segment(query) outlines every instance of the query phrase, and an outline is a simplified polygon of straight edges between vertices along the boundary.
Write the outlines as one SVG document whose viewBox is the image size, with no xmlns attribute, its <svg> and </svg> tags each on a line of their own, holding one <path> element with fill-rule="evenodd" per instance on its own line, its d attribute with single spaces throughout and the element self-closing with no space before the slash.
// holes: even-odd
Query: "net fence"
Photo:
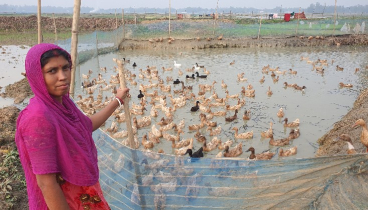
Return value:
<svg viewBox="0 0 368 210">
<path fill-rule="evenodd" d="M 113 139 L 102 130 L 93 133 L 98 148 L 101 185 L 107 200 L 113 209 L 266 209 L 366 209 L 368 205 L 366 198 L 367 168 L 367 155 L 363 154 L 350 156 L 339 156 L 303 159 L 291 159 L 279 161 L 251 161 L 243 159 L 213 159 L 205 158 L 201 159 L 168 155 L 147 151 L 134 150 L 125 146 L 120 142 Z"/>
<path fill-rule="evenodd" d="M 104 194 L 112 209 L 268 209 L 368 209 L 368 203 L 366 196 L 368 191 L 367 184 L 367 155 L 363 154 L 355 155 L 300 159 L 292 159 L 265 161 L 251 161 L 244 159 L 220 159 L 210 158 L 196 159 L 153 152 L 131 149 L 101 130 L 97 130 L 93 134 L 98 150 L 100 174 L 100 181 Z M 92 33 L 78 36 L 78 61 L 82 63 L 99 54 L 118 50 L 119 44 L 125 40 L 145 40 L 173 37 L 177 39 L 215 38 L 221 35 L 225 38 L 251 38 L 258 37 L 313 36 L 322 36 L 352 34 L 368 34 L 365 25 L 368 18 L 341 18 L 336 21 L 332 18 L 328 18 L 285 21 L 275 20 L 264 20 L 234 16 L 230 21 L 220 17 L 218 20 L 209 19 L 200 20 L 194 19 L 170 20 L 161 20 L 122 25 L 113 31 L 96 31 Z M 61 40 L 56 43 L 66 49 L 70 49 L 71 40 Z M 102 68 L 97 60 L 93 69 Z M 77 81 L 78 85 L 83 79 L 79 77 Z M 77 69 L 81 77 L 82 72 Z"/>
<path fill-rule="evenodd" d="M 210 18 L 203 19 L 198 17 L 198 15 L 186 15 L 188 18 L 179 19 L 176 17 L 169 21 L 167 17 L 152 20 L 144 14 L 134 16 L 135 22 L 129 21 L 130 24 L 122 24 L 122 20 L 117 20 L 119 26 L 116 30 L 110 31 L 101 31 L 97 30 L 92 33 L 84 34 L 78 36 L 78 50 L 79 62 L 81 63 L 98 54 L 114 51 L 118 49 L 119 45 L 126 40 L 149 41 L 157 41 L 171 37 L 175 39 L 199 39 L 203 40 L 210 39 L 216 39 L 221 36 L 226 39 L 259 38 L 281 37 L 300 36 L 326 36 L 352 34 L 367 34 L 368 32 L 365 26 L 368 21 L 368 17 L 364 16 L 343 17 L 335 18 L 333 16 L 320 18 L 306 19 L 291 19 L 288 23 L 281 18 L 268 19 L 266 15 L 266 17 L 244 15 L 220 16 L 216 19 Z M 59 40 L 55 43 L 70 50 L 71 39 Z M 129 16 L 128 14 L 124 22 L 128 22 Z"/>
</svg>

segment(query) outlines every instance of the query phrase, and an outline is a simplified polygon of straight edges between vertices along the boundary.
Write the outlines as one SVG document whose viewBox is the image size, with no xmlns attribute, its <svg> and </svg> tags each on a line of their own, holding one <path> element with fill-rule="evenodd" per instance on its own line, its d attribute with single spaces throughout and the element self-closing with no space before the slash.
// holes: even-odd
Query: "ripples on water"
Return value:
<svg viewBox="0 0 368 210">
<path fill-rule="evenodd" d="M 234 131 L 230 129 L 235 126 L 239 128 L 239 133 L 254 130 L 254 137 L 250 140 L 235 140 L 233 146 L 238 142 L 243 142 L 243 152 L 251 146 L 255 148 L 257 153 L 267 150 L 276 151 L 278 147 L 270 146 L 267 139 L 262 139 L 260 133 L 268 129 L 270 121 L 274 124 L 273 129 L 275 139 L 287 137 L 291 128 L 284 129 L 282 122 L 276 115 L 277 111 L 282 107 L 290 122 L 299 117 L 301 137 L 290 142 L 292 146 L 298 146 L 297 158 L 313 157 L 318 147 L 317 140 L 332 128 L 334 123 L 338 121 L 349 111 L 360 91 L 366 86 L 367 79 L 367 50 L 363 48 L 334 47 L 315 49 L 306 48 L 258 49 L 216 49 L 177 51 L 176 50 L 166 51 L 145 50 L 125 51 L 103 55 L 89 61 L 81 65 L 81 73 L 87 74 L 88 69 L 93 69 L 93 77 L 97 77 L 99 67 L 107 67 L 108 71 L 103 76 L 106 81 L 110 81 L 110 75 L 115 74 L 113 58 L 121 59 L 125 57 L 131 60 L 131 64 L 127 64 L 126 68 L 136 74 L 137 87 L 129 86 L 133 102 L 138 104 L 139 84 L 149 84 L 147 79 L 143 80 L 138 77 L 140 67 L 145 70 L 147 65 L 156 66 L 166 86 L 166 76 L 185 81 L 187 85 L 193 85 L 193 93 L 198 94 L 198 84 L 211 84 L 216 80 L 215 89 L 220 99 L 226 97 L 225 91 L 221 86 L 221 79 L 228 85 L 229 95 L 240 93 L 242 85 L 246 88 L 248 84 L 252 84 L 256 92 L 256 98 L 249 98 L 245 97 L 246 103 L 239 112 L 238 119 L 230 123 L 226 122 L 224 117 L 215 117 L 210 121 L 216 121 L 222 128 L 222 132 L 218 137 L 223 141 L 234 138 Z M 188 126 L 192 124 L 199 124 L 199 112 L 191 113 L 190 108 L 195 105 L 195 101 L 189 101 L 173 115 L 176 123 L 185 118 L 185 132 L 180 138 L 193 138 L 195 132 L 188 132 Z M 211 72 L 206 79 L 185 80 L 185 75 L 192 73 L 184 71 L 196 64 L 203 65 Z M 292 69 L 298 73 L 294 75 L 289 74 L 281 75 L 278 82 L 274 83 L 269 73 L 268 75 L 262 74 L 261 68 L 269 64 L 273 68 L 280 67 L 280 71 Z M 312 65 L 300 60 L 301 56 L 306 57 L 313 61 L 320 59 L 327 59 L 329 64 L 325 69 L 324 75 L 319 74 L 312 70 Z M 162 138 L 161 143 L 153 148 L 154 152 L 163 147 L 165 153 L 172 153 L 171 143 Z M 283 84 L 285 81 L 307 87 L 305 93 L 289 88 L 284 88 Z M 178 68 L 171 72 L 164 72 L 161 67 L 173 67 L 174 61 L 183 65 L 179 68 L 184 72 L 184 76 L 178 76 Z M 250 109 L 252 113 L 250 121 L 242 121 L 242 115 L 246 109 Z M 248 82 L 237 82 L 237 74 L 244 72 Z M 139 139 L 150 130 L 150 126 L 139 130 L 138 137 Z M 339 82 L 354 84 L 354 88 L 339 88 Z M 220 151 L 216 149 L 204 155 L 210 158 Z M 205 130 L 206 126 L 200 131 L 207 137 L 207 141 L 212 139 Z M 266 95 L 269 85 L 274 94 L 270 97 Z M 152 119 L 152 124 L 165 115 L 160 111 L 159 117 Z M 344 67 L 344 71 L 336 71 L 336 65 Z M 230 99 L 228 103 L 232 105 L 237 104 L 237 100 Z M 212 108 L 212 111 L 226 110 L 224 107 Z M 200 145 L 194 138 L 194 148 L 198 149 Z M 259 81 L 263 75 L 267 78 L 262 85 Z M 134 61 L 139 65 L 134 70 L 131 65 Z M 84 94 L 81 89 L 77 87 L 76 94 Z M 148 105 L 146 114 L 148 115 L 152 105 Z M 180 88 L 169 82 L 172 86 L 172 90 Z M 111 92 L 104 92 L 104 96 L 111 96 Z M 248 157 L 249 153 L 244 152 L 241 157 Z M 234 111 L 228 111 L 227 116 L 233 115 Z M 355 68 L 360 68 L 359 72 L 355 74 Z M 235 59 L 235 65 L 228 64 Z M 110 126 L 112 118 L 105 125 Z M 121 124 L 120 128 L 125 129 L 125 124 Z M 166 104 L 171 105 L 169 97 Z M 207 92 L 205 96 L 209 97 L 211 93 Z M 200 74 L 203 74 L 203 70 L 199 70 Z M 333 58 L 334 64 L 330 65 Z"/>
</svg>

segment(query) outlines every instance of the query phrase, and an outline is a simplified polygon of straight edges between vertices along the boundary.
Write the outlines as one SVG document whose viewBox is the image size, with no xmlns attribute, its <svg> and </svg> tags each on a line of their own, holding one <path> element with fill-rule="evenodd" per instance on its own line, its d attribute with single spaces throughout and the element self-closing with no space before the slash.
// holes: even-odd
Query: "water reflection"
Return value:
<svg viewBox="0 0 368 210">
<path fill-rule="evenodd" d="M 108 71 L 102 76 L 106 81 L 110 81 L 110 75 L 115 74 L 113 58 L 129 58 L 132 64 L 126 64 L 127 69 L 138 75 L 140 69 L 144 69 L 148 66 L 156 66 L 166 84 L 166 76 L 185 81 L 185 85 L 193 85 L 193 93 L 197 94 L 199 90 L 199 84 L 211 84 L 216 81 L 215 90 L 219 98 L 226 97 L 225 90 L 221 86 L 222 79 L 226 84 L 230 95 L 240 93 L 242 86 L 252 85 L 255 90 L 256 98 L 245 98 L 246 104 L 239 110 L 238 119 L 230 123 L 225 121 L 225 117 L 214 117 L 211 121 L 216 121 L 222 128 L 222 133 L 217 137 L 223 141 L 234 138 L 234 133 L 231 129 L 235 126 L 239 128 L 239 134 L 254 130 L 254 136 L 252 140 L 235 140 L 233 147 L 237 142 L 242 141 L 244 152 L 251 146 L 256 149 L 256 153 L 269 149 L 276 151 L 277 147 L 270 146 L 267 139 L 262 139 L 260 133 L 268 129 L 269 123 L 273 122 L 274 135 L 275 139 L 286 137 L 290 131 L 290 128 L 284 128 L 283 123 L 276 115 L 279 108 L 283 108 L 286 116 L 291 121 L 300 118 L 300 128 L 301 136 L 293 141 L 290 146 L 298 146 L 298 153 L 295 157 L 313 157 L 318 146 L 316 141 L 349 111 L 361 89 L 366 86 L 366 81 L 367 50 L 363 48 L 335 47 L 324 47 L 314 49 L 306 48 L 258 49 L 216 49 L 194 50 L 170 50 L 166 51 L 158 50 L 145 50 L 125 51 L 103 55 L 89 61 L 81 65 L 81 73 L 86 74 L 89 69 L 93 70 L 92 77 L 96 78 L 100 67 L 107 67 Z M 199 123 L 199 112 L 193 113 L 189 109 L 196 104 L 193 99 L 174 113 L 174 118 L 177 124 L 184 118 L 186 127 L 182 138 L 193 138 L 195 132 L 188 132 L 188 125 Z M 203 65 L 210 73 L 206 79 L 185 80 L 185 75 L 190 73 L 185 70 L 192 67 L 196 63 Z M 311 64 L 305 60 L 301 60 L 301 56 L 306 57 L 311 61 L 319 59 L 326 59 L 329 64 L 323 74 L 316 73 Z M 279 67 L 279 71 L 287 71 L 285 75 L 279 74 L 279 82 L 274 82 L 270 75 L 262 74 L 262 67 L 270 64 L 271 68 Z M 149 84 L 148 79 L 143 80 L 136 76 L 137 86 L 130 86 L 133 103 L 138 104 L 139 84 Z M 163 139 L 159 145 L 155 146 L 154 151 L 163 148 L 166 153 L 171 153 L 171 143 Z M 292 83 L 308 87 L 304 92 L 290 88 L 284 88 L 283 82 Z M 184 72 L 183 76 L 178 75 L 179 67 L 171 71 L 163 71 L 162 67 L 174 67 L 174 61 L 181 64 L 180 70 Z M 246 109 L 250 109 L 252 114 L 251 119 L 247 121 L 242 120 L 242 115 Z M 339 82 L 354 84 L 354 88 L 339 88 Z M 245 73 L 246 82 L 237 81 L 238 73 Z M 139 130 L 139 139 L 151 129 L 149 128 Z M 215 150 L 205 155 L 209 157 L 216 155 L 219 151 Z M 237 100 L 232 99 L 227 102 L 230 106 L 237 104 Z M 86 95 L 81 89 L 77 86 L 76 94 Z M 345 71 L 336 71 L 336 65 L 343 66 Z M 205 134 L 208 140 L 213 139 L 205 132 L 206 127 L 200 131 Z M 269 86 L 273 93 L 272 97 L 266 94 Z M 226 110 L 224 107 L 215 107 L 212 111 Z M 159 117 L 152 122 L 157 122 L 164 114 L 159 110 Z M 194 140 L 195 149 L 199 148 L 201 144 Z M 289 68 L 298 74 L 288 74 Z M 265 75 L 265 83 L 258 82 Z M 233 115 L 234 111 L 228 111 L 227 116 Z M 355 68 L 360 68 L 360 72 L 354 73 Z M 247 157 L 250 153 L 243 153 L 242 157 Z M 136 68 L 131 67 L 133 62 L 137 64 Z M 111 92 L 105 92 L 104 95 L 110 96 Z M 178 89 L 170 82 L 172 89 Z M 210 92 L 206 92 L 206 97 L 210 97 Z M 171 101 L 167 98 L 167 104 L 171 105 Z M 235 59 L 235 65 L 229 64 Z M 148 105 L 147 110 L 151 110 L 151 105 Z M 121 124 L 121 128 L 125 129 L 125 125 Z M 198 74 L 203 74 L 202 68 Z M 110 126 L 111 121 L 105 125 Z"/>
</svg>

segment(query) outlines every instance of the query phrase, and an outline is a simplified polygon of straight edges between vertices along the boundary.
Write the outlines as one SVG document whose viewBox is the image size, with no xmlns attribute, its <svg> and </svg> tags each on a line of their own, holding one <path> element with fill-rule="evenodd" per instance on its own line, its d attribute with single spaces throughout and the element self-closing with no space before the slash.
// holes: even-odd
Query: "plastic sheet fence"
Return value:
<svg viewBox="0 0 368 210">
<path fill-rule="evenodd" d="M 368 178 L 368 163 L 366 154 L 304 159 L 291 159 L 279 161 L 254 161 L 235 159 L 192 159 L 187 156 L 181 157 L 129 149 L 100 130 L 93 133 L 98 150 L 100 174 L 100 181 L 104 194 L 112 209 L 368 209 L 368 200 L 366 199 Z"/>
</svg>

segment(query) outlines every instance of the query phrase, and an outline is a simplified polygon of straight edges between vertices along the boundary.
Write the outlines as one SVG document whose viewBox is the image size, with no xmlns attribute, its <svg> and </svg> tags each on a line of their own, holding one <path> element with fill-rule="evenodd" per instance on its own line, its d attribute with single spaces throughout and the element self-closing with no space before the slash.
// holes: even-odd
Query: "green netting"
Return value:
<svg viewBox="0 0 368 210">
<path fill-rule="evenodd" d="M 113 209 L 364 209 L 368 208 L 368 202 L 366 198 L 368 175 L 367 171 L 368 167 L 367 155 L 362 154 L 351 156 L 342 156 L 302 159 L 291 159 L 279 161 L 253 161 L 237 159 L 193 159 L 186 157 L 179 157 L 129 149 L 100 130 L 94 133 L 99 155 L 100 179 L 101 185 L 107 200 Z"/>
<path fill-rule="evenodd" d="M 362 154 L 351 156 L 339 156 L 318 158 L 277 160 L 267 161 L 250 161 L 243 159 L 192 159 L 130 149 L 120 142 L 113 139 L 101 130 L 93 133 L 99 153 L 100 181 L 105 196 L 113 209 L 270 209 L 368 209 L 368 202 L 365 195 L 368 191 L 366 185 L 367 181 L 367 156 Z M 168 36 L 169 21 L 165 20 L 147 24 L 128 25 L 122 26 L 114 31 L 106 32 L 98 31 L 78 37 L 78 57 L 80 63 L 100 54 L 117 50 L 119 44 L 125 39 L 149 40 Z M 329 35 L 367 33 L 365 26 L 366 18 L 338 20 L 338 24 L 334 26 L 334 19 L 305 20 L 262 24 L 260 36 L 290 36 Z M 246 24 L 227 22 L 219 19 L 216 23 L 212 20 L 201 21 L 179 20 L 171 21 L 170 37 L 185 39 L 213 37 L 223 34 L 225 38 L 246 38 L 258 36 L 259 28 L 259 20 L 251 18 L 250 23 Z M 70 50 L 70 40 L 58 41 L 58 45 Z M 93 69 L 102 68 L 97 62 Z M 79 77 L 76 84 L 80 84 L 82 79 Z"/>
<path fill-rule="evenodd" d="M 96 55 L 106 52 L 116 50 L 121 42 L 125 40 L 146 40 L 172 37 L 176 39 L 216 38 L 222 34 L 224 39 L 243 38 L 266 37 L 310 36 L 322 36 L 352 34 L 367 34 L 368 32 L 365 27 L 368 17 L 362 16 L 355 18 L 340 18 L 335 21 L 334 18 L 308 19 L 299 20 L 294 18 L 290 22 L 286 22 L 281 19 L 267 20 L 263 20 L 260 27 L 260 19 L 256 18 L 245 18 L 225 19 L 221 18 L 216 20 L 212 19 L 198 20 L 199 19 L 166 20 L 144 21 L 139 24 L 125 24 L 113 31 L 96 31 L 92 33 L 78 36 L 78 50 L 79 62 L 83 62 Z M 70 48 L 71 39 L 58 41 L 57 44 L 69 50 Z M 169 22 L 170 24 L 170 36 L 169 33 Z"/>
</svg>

